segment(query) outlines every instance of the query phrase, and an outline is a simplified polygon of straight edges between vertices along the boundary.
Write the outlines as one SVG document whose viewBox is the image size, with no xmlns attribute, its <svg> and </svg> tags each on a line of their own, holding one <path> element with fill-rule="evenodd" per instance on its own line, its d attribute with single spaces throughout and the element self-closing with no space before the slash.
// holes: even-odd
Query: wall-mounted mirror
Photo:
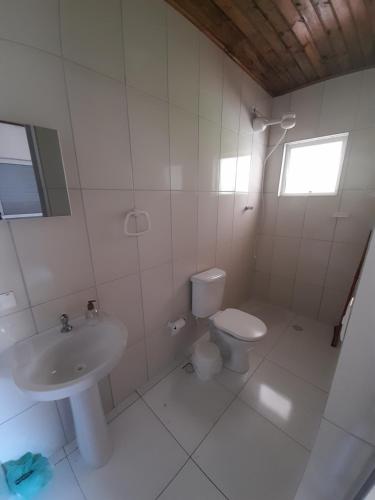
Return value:
<svg viewBox="0 0 375 500">
<path fill-rule="evenodd" d="M 0 219 L 10 219 L 36 217 L 45 217 L 70 215 L 70 205 L 57 130 L 36 126 L 4 122 L 0 122 Z"/>
</svg>

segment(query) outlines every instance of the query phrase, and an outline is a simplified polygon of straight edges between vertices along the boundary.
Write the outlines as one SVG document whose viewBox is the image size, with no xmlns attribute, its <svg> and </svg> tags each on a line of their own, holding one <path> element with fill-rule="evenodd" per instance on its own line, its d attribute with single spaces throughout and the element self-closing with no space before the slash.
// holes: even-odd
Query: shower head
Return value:
<svg viewBox="0 0 375 500">
<path fill-rule="evenodd" d="M 254 116 L 252 123 L 253 130 L 256 132 L 262 132 L 266 130 L 268 126 L 276 125 L 280 125 L 282 129 L 287 130 L 293 128 L 296 124 L 296 113 L 286 113 L 279 119 L 269 119 L 264 117 Z"/>
</svg>

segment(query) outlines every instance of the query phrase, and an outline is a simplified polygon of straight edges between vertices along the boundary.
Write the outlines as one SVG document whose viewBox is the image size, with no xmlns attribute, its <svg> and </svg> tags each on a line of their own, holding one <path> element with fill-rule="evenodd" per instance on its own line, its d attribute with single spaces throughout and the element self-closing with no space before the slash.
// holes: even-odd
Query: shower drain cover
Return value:
<svg viewBox="0 0 375 500">
<path fill-rule="evenodd" d="M 303 327 L 297 324 L 295 324 L 292 326 L 294 330 L 299 331 L 303 331 Z"/>
</svg>

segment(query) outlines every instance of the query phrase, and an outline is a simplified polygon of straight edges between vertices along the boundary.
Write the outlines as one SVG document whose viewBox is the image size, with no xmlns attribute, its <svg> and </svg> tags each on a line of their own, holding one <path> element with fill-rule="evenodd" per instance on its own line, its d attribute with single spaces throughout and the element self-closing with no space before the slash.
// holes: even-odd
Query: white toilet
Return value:
<svg viewBox="0 0 375 500">
<path fill-rule="evenodd" d="M 254 343 L 264 337 L 267 332 L 267 327 L 261 320 L 249 314 L 236 309 L 228 309 L 220 311 L 224 293 L 226 273 L 222 269 L 214 268 L 192 276 L 192 314 L 199 318 L 210 318 L 210 338 L 219 348 L 223 358 L 224 366 L 236 372 L 243 373 L 249 371 L 249 351 L 254 347 Z"/>
</svg>

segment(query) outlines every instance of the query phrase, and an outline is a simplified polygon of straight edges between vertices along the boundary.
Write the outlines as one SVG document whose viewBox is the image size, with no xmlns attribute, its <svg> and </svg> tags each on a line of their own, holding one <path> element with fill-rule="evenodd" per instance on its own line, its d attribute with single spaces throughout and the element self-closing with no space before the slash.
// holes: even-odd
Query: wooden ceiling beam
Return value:
<svg viewBox="0 0 375 500">
<path fill-rule="evenodd" d="M 341 31 L 348 47 L 348 50 L 352 60 L 353 68 L 360 67 L 365 64 L 365 59 L 362 52 L 354 21 L 351 11 L 345 0 L 329 0 L 335 15 L 339 22 Z"/>
<path fill-rule="evenodd" d="M 253 78 L 265 88 L 269 92 L 273 95 L 281 88 L 286 90 L 289 86 L 280 79 L 279 75 L 254 51 L 243 34 L 214 3 L 209 0 L 202 1 L 190 0 L 167 0 L 167 2 L 179 11 L 222 48 Z"/>
<path fill-rule="evenodd" d="M 262 34 L 262 35 L 273 49 L 282 65 L 286 67 L 296 83 L 301 84 L 311 80 L 311 72 L 312 68 L 304 72 L 291 52 L 288 51 L 285 45 L 272 25 L 253 1 L 245 0 L 235 0 L 236 4 L 246 18 L 253 23 L 254 29 Z"/>
<path fill-rule="evenodd" d="M 372 27 L 368 17 L 368 12 L 363 0 L 346 0 L 349 5 L 349 9 L 351 10 L 360 44 L 367 65 L 370 65 L 374 58 L 375 49 L 374 40 L 372 36 Z"/>
<path fill-rule="evenodd" d="M 254 79 L 272 95 L 279 95 L 327 78 L 363 68 L 375 66 L 375 0 L 166 0 L 219 46 Z"/>
<path fill-rule="evenodd" d="M 249 41 L 254 51 L 259 53 L 262 57 L 268 61 L 286 84 L 292 85 L 297 83 L 301 84 L 305 81 L 300 79 L 296 81 L 289 73 L 286 66 L 284 65 L 268 42 L 261 33 L 257 31 L 249 19 L 244 14 L 234 0 L 212 0 L 224 13 L 239 28 Z"/>
<path fill-rule="evenodd" d="M 349 71 L 354 61 L 350 59 L 349 52 L 349 48 L 346 43 L 340 28 L 340 26 L 332 8 L 332 5 L 326 0 L 314 0 L 312 4 L 329 39 L 336 58 L 342 71 Z"/>
<path fill-rule="evenodd" d="M 260 9 L 275 27 L 284 42 L 290 51 L 292 51 L 295 57 L 299 56 L 299 60 L 301 64 L 305 64 L 305 58 L 308 62 L 307 64 L 312 66 L 319 77 L 326 77 L 329 73 L 326 67 L 323 63 L 319 53 L 314 44 L 304 23 L 299 18 L 296 23 L 295 9 L 291 10 L 290 0 L 255 0 L 255 2 Z"/>
</svg>

